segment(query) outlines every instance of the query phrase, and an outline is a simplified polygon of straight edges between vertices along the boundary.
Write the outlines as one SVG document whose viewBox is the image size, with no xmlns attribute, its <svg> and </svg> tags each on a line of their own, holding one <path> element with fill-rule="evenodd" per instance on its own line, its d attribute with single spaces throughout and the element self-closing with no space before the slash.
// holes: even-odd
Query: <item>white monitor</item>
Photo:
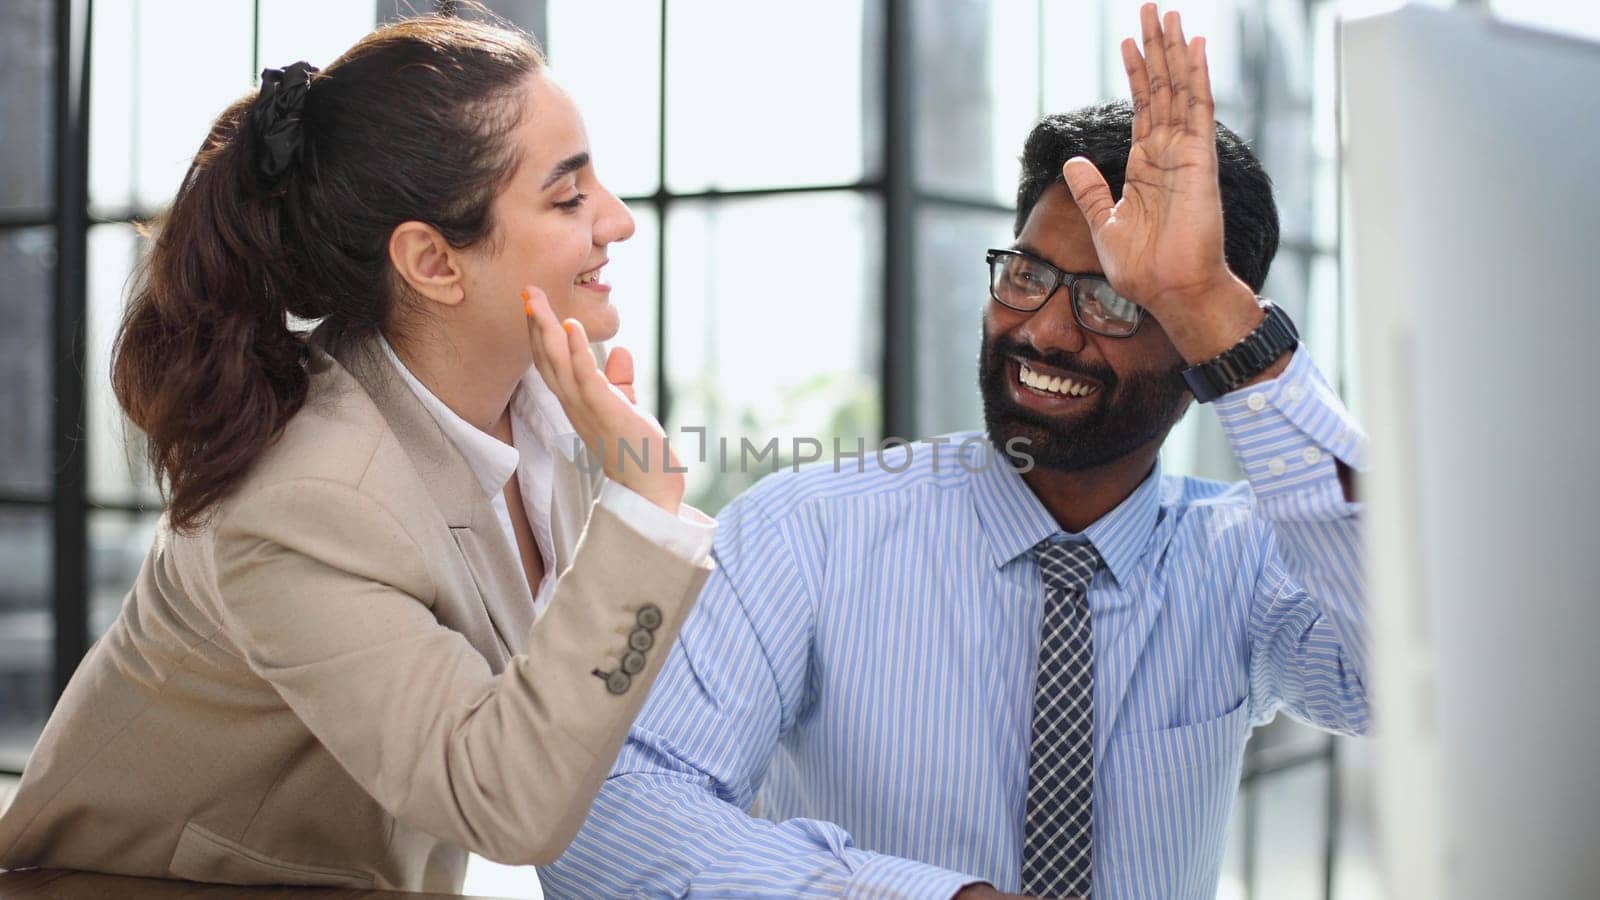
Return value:
<svg viewBox="0 0 1600 900">
<path fill-rule="evenodd" d="M 1370 561 L 1379 818 L 1387 892 L 1396 898 L 1600 897 L 1600 365 L 1600 46 L 1497 22 L 1477 10 L 1409 9 L 1346 23 L 1342 31 L 1342 134 L 1347 196 L 1347 292 L 1357 319 L 1362 411 L 1373 438 L 1372 473 L 1364 480 Z"/>
</svg>

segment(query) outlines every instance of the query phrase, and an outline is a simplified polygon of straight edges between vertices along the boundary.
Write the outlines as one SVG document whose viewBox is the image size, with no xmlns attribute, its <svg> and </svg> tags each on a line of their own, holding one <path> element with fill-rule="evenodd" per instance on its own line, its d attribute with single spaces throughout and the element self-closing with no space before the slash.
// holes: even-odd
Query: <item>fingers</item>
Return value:
<svg viewBox="0 0 1600 900">
<path fill-rule="evenodd" d="M 1190 73 L 1190 93 L 1192 99 L 1188 109 L 1187 128 L 1191 133 L 1211 138 L 1215 133 L 1215 102 L 1212 92 L 1204 37 L 1198 37 L 1191 41 L 1188 50 Z"/>
<path fill-rule="evenodd" d="M 610 393 L 610 384 L 598 368 L 584 327 L 577 319 L 569 318 L 560 323 L 565 334 L 566 348 L 572 369 L 574 383 L 583 394 L 586 402 L 593 404 Z"/>
<path fill-rule="evenodd" d="M 1143 54 L 1148 83 L 1151 121 L 1153 126 L 1168 124 L 1172 120 L 1173 97 L 1172 82 L 1166 59 L 1165 40 L 1155 3 L 1147 3 L 1141 7 L 1141 26 L 1143 42 Z"/>
<path fill-rule="evenodd" d="M 634 386 L 635 372 L 634 361 L 630 351 L 622 347 L 615 347 L 608 354 L 604 369 L 605 376 L 612 384 L 622 391 L 631 403 L 638 403 Z"/>
<path fill-rule="evenodd" d="M 1194 134 L 1209 135 L 1215 131 L 1214 103 L 1203 39 L 1189 40 L 1184 34 L 1180 14 L 1171 10 L 1162 18 L 1154 2 L 1141 6 L 1142 47 L 1131 39 L 1124 41 L 1121 49 L 1134 109 L 1133 136 L 1136 141 L 1148 136 L 1155 127 L 1172 126 Z"/>
<path fill-rule="evenodd" d="M 588 380 L 591 373 L 599 373 L 594 357 L 589 347 L 586 331 L 577 319 L 569 318 L 560 322 L 566 341 L 566 346 L 575 376 L 582 383 Z"/>
<path fill-rule="evenodd" d="M 1138 50 L 1138 45 L 1132 38 L 1124 40 L 1120 46 L 1125 69 L 1128 76 L 1134 114 L 1132 135 L 1135 140 L 1140 140 L 1149 135 L 1152 126 L 1150 114 L 1150 93 L 1149 82 L 1143 57 Z"/>
<path fill-rule="evenodd" d="M 1086 218 L 1092 232 L 1096 233 L 1112 216 L 1114 205 L 1111 191 L 1104 177 L 1092 162 L 1082 157 L 1073 157 L 1063 167 L 1063 177 L 1075 201 Z"/>
<path fill-rule="evenodd" d="M 1189 82 L 1191 72 L 1186 40 L 1182 31 L 1181 18 L 1175 10 L 1166 13 L 1163 31 L 1163 53 L 1172 84 L 1172 101 L 1168 123 L 1179 128 L 1186 128 L 1191 95 Z"/>
<path fill-rule="evenodd" d="M 604 419 L 608 405 L 618 399 L 635 406 L 631 395 L 631 384 L 626 392 L 620 385 L 614 384 L 598 366 L 584 327 L 577 319 L 569 318 L 561 323 L 567 334 L 568 350 L 571 357 L 574 379 L 580 391 L 582 403 L 586 405 L 590 414 Z M 608 355 L 607 366 L 612 364 Z"/>
<path fill-rule="evenodd" d="M 521 294 L 525 315 L 535 325 L 532 346 L 535 366 L 546 383 L 553 390 L 559 391 L 571 379 L 561 371 L 566 367 L 563 353 L 564 337 L 549 305 L 547 296 L 537 287 L 524 288 Z"/>
</svg>

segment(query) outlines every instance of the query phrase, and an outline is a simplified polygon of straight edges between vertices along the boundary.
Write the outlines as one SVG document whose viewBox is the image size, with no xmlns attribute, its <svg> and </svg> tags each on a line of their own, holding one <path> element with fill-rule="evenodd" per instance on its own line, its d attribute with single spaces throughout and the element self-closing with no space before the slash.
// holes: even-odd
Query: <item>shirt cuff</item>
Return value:
<svg viewBox="0 0 1600 900">
<path fill-rule="evenodd" d="M 1241 388 L 1217 399 L 1215 406 L 1222 425 L 1258 500 L 1294 518 L 1347 514 L 1356 507 L 1346 502 L 1337 477 L 1337 460 L 1356 470 L 1364 469 L 1367 438 L 1301 344 L 1297 346 L 1284 372 L 1275 379 Z"/>
<path fill-rule="evenodd" d="M 631 526 L 648 540 L 693 565 L 701 566 L 709 557 L 716 531 L 716 521 L 692 506 L 680 504 L 678 515 L 674 516 L 630 489 L 607 478 L 602 487 L 598 502 Z"/>
<path fill-rule="evenodd" d="M 948 900 L 967 885 L 984 883 L 984 879 L 962 874 L 930 864 L 888 855 L 875 855 L 855 870 L 843 894 L 847 898 L 869 900 Z"/>
</svg>

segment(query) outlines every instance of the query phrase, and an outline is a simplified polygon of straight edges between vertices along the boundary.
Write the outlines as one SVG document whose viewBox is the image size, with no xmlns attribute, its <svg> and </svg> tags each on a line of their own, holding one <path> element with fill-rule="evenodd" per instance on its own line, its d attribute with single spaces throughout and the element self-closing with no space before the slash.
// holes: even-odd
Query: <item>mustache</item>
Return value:
<svg viewBox="0 0 1600 900">
<path fill-rule="evenodd" d="M 1042 352 L 1032 346 L 1000 336 L 994 336 L 990 346 L 991 358 L 997 361 L 1000 356 L 1011 356 L 1029 362 L 1051 367 L 1069 373 L 1099 381 L 1108 393 L 1116 386 L 1117 376 L 1109 366 L 1087 364 L 1082 360 L 1062 351 Z"/>
</svg>

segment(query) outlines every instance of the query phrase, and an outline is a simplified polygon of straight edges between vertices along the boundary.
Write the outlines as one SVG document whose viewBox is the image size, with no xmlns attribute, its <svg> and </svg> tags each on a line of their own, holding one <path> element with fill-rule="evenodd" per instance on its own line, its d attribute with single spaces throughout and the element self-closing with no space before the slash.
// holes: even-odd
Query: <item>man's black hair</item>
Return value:
<svg viewBox="0 0 1600 900">
<path fill-rule="evenodd" d="M 1035 126 L 1024 145 L 1014 233 L 1019 234 L 1042 193 L 1053 183 L 1060 182 L 1063 163 L 1075 156 L 1084 156 L 1098 167 L 1110 187 L 1114 199 L 1120 199 L 1125 178 L 1125 169 L 1132 142 L 1132 104 L 1125 100 L 1094 105 L 1067 113 L 1047 116 Z M 1216 127 L 1219 177 L 1223 210 L 1226 261 L 1233 272 L 1259 294 L 1279 243 L 1279 221 L 1270 178 L 1246 143 L 1236 134 L 1219 122 Z"/>
</svg>

